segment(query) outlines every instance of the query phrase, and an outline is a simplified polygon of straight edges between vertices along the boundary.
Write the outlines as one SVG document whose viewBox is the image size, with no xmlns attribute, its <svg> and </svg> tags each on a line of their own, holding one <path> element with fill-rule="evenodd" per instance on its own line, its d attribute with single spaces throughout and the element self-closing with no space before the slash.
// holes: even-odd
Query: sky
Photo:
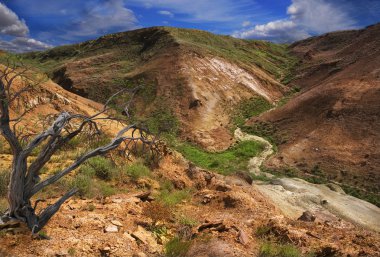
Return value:
<svg viewBox="0 0 380 257">
<path fill-rule="evenodd" d="M 168 26 L 206 30 L 214 33 L 228 35 L 239 38 L 267 40 L 282 43 L 288 43 L 329 32 L 339 30 L 357 29 L 380 22 L 380 0 L 0 0 L 0 49 L 13 52 L 23 52 L 44 50 L 56 46 L 81 42 L 86 40 L 93 39 L 106 34 L 154 26 Z"/>
</svg>

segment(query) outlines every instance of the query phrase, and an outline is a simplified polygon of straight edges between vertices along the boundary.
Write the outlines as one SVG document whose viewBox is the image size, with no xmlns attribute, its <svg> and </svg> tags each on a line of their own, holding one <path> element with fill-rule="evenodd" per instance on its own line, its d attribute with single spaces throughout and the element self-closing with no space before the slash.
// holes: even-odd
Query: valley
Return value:
<svg viewBox="0 0 380 257">
<path fill-rule="evenodd" d="M 108 35 L 78 44 L 61 46 L 44 51 L 20 54 L 0 53 L 0 69 L 3 73 L 9 57 L 20 60 L 27 66 L 33 79 L 16 76 L 13 90 L 18 90 L 33 80 L 40 82 L 10 106 L 10 116 L 14 118 L 28 110 L 21 122 L 17 123 L 20 133 L 35 135 L 62 111 L 90 116 L 102 110 L 109 97 L 120 90 L 140 85 L 127 113 L 121 106 L 130 98 L 120 98 L 112 102 L 112 110 L 101 115 L 99 123 L 105 134 L 79 137 L 53 156 L 40 177 L 44 179 L 73 163 L 85 152 L 109 142 L 127 123 L 105 120 L 111 114 L 147 128 L 153 134 L 159 135 L 160 160 L 156 163 L 137 150 L 128 158 L 115 151 L 90 159 L 66 177 L 37 194 L 36 198 L 43 200 L 40 208 L 49 206 L 73 186 L 79 188 L 79 194 L 65 203 L 44 229 L 34 239 L 23 225 L 0 224 L 1 256 L 100 256 L 232 256 L 376 256 L 380 254 L 380 154 L 379 150 L 380 104 L 380 23 L 360 30 L 333 32 L 299 41 L 289 45 L 256 40 L 243 40 L 198 30 L 167 27 L 152 27 Z M 0 136 L 0 213 L 6 210 L 7 171 L 12 165 L 12 150 Z M 28 165 L 38 156 L 30 155 Z"/>
</svg>

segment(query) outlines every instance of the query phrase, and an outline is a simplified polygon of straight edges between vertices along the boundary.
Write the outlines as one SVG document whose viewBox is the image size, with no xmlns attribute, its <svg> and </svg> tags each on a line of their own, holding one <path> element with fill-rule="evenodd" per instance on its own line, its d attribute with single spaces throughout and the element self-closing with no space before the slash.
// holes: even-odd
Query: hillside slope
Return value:
<svg viewBox="0 0 380 257">
<path fill-rule="evenodd" d="M 278 101 L 288 89 L 277 81 L 284 79 L 294 61 L 288 54 L 285 46 L 263 42 L 241 40 L 226 36 L 220 36 L 197 30 L 190 30 L 162 27 L 156 27 L 108 35 L 95 40 L 75 45 L 58 47 L 45 52 L 27 54 L 23 57 L 47 72 L 52 79 L 67 90 L 100 102 L 126 84 L 144 84 L 144 88 L 135 107 L 138 116 L 146 116 L 160 106 L 161 109 L 173 111 L 179 120 L 182 136 L 210 150 L 224 149 L 231 145 L 232 139 L 229 127 L 231 112 L 236 105 L 243 100 L 253 97 L 261 97 L 272 103 Z"/>
<path fill-rule="evenodd" d="M 279 131 L 284 143 L 279 147 L 279 151 L 267 164 L 272 167 L 289 166 L 296 167 L 307 175 L 335 181 L 347 184 L 346 189 L 357 195 L 362 194 L 370 195 L 371 201 L 379 205 L 380 179 L 380 151 L 378 146 L 380 141 L 380 23 L 362 30 L 331 33 L 325 35 L 304 40 L 290 46 L 293 53 L 299 57 L 301 61 L 296 70 L 294 79 L 292 83 L 301 88 L 301 92 L 283 107 L 264 114 L 259 119 L 255 118 L 249 122 L 257 126 L 260 122 L 269 123 Z"/>
</svg>

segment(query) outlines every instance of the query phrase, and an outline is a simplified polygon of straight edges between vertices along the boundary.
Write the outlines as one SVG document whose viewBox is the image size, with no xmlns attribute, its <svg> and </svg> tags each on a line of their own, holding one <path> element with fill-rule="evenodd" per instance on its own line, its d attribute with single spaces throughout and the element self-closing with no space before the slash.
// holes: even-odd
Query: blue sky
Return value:
<svg viewBox="0 0 380 257">
<path fill-rule="evenodd" d="M 331 31 L 360 28 L 380 21 L 380 0 L 230 0 L 63 0 L 0 0 L 0 49 L 16 52 L 20 52 L 47 49 L 54 46 L 79 42 L 90 39 L 94 39 L 105 34 L 153 26 L 169 26 L 207 30 L 214 33 L 231 35 L 240 38 L 269 40 L 276 42 L 291 42 Z"/>
</svg>

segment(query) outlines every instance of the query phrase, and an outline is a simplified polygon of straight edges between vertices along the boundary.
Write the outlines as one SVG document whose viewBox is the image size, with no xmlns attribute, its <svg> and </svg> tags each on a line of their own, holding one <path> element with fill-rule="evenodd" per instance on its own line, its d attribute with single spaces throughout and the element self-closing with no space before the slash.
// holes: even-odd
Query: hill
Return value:
<svg viewBox="0 0 380 257">
<path fill-rule="evenodd" d="M 294 63 L 294 58 L 291 58 L 285 45 L 280 45 L 259 41 L 250 41 L 237 39 L 227 36 L 215 35 L 204 31 L 161 27 L 154 27 L 104 36 L 98 39 L 74 45 L 58 47 L 44 52 L 25 54 L 23 58 L 45 71 L 53 80 L 67 90 L 96 101 L 102 102 L 111 94 L 127 84 L 143 84 L 144 88 L 140 93 L 135 108 L 137 116 L 149 118 L 150 113 L 168 111 L 178 119 L 182 136 L 210 150 L 227 149 L 233 142 L 230 131 L 231 112 L 241 102 L 256 96 L 271 104 L 279 100 L 288 89 L 279 82 L 287 77 L 290 69 Z"/>
<path fill-rule="evenodd" d="M 291 52 L 300 59 L 300 63 L 296 67 L 292 84 L 302 89 L 299 93 L 281 108 L 266 113 L 259 118 L 252 119 L 250 123 L 256 129 L 267 126 L 271 127 L 272 137 L 282 138 L 282 143 L 279 147 L 279 151 L 267 164 L 270 168 L 279 167 L 288 171 L 295 166 L 294 174 L 298 171 L 313 181 L 322 182 L 331 180 L 342 183 L 345 190 L 357 196 L 365 196 L 369 200 L 379 205 L 380 179 L 380 152 L 378 146 L 380 142 L 380 42 L 380 23 L 361 30 L 335 32 L 297 42 L 290 46 Z"/>
</svg>

